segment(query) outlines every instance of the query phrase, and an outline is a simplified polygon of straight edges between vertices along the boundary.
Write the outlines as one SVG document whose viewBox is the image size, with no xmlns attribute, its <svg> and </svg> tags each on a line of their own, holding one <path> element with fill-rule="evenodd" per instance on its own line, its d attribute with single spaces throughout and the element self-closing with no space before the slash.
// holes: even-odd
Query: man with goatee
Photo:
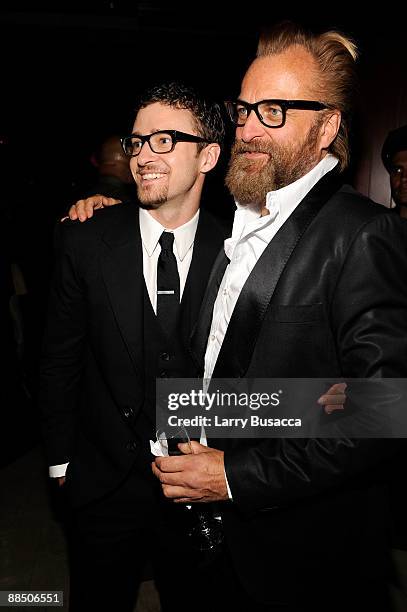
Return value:
<svg viewBox="0 0 407 612">
<path fill-rule="evenodd" d="M 341 174 L 349 162 L 348 137 L 355 86 L 356 45 L 344 35 L 331 31 L 315 35 L 287 23 L 262 36 L 257 55 L 243 79 L 238 99 L 226 104 L 237 130 L 226 181 L 237 205 L 231 238 L 225 241 L 224 255 L 216 261 L 191 348 L 205 378 L 362 378 L 407 377 L 407 224 L 342 183 Z M 205 451 L 195 442 L 193 455 L 157 458 L 153 469 L 167 497 L 178 502 L 221 502 L 226 545 L 211 577 L 212 610 L 257 611 L 389 611 L 387 592 L 386 494 L 382 474 L 392 450 L 385 440 L 344 438 L 228 440 Z"/>
<path fill-rule="evenodd" d="M 155 439 L 155 378 L 192 375 L 194 371 L 186 346 L 199 311 L 208 276 L 226 233 L 212 217 L 199 208 L 206 175 L 216 166 L 224 136 L 224 125 L 219 106 L 204 99 L 188 86 L 175 82 L 153 87 L 142 93 L 138 101 L 132 133 L 121 141 L 137 187 L 139 206 L 130 202 L 101 212 L 86 224 L 63 222 L 57 227 L 55 276 L 51 291 L 48 322 L 44 340 L 41 374 L 41 401 L 44 438 L 51 477 L 56 478 L 65 494 L 69 529 L 70 559 L 70 612 L 132 612 L 146 561 L 150 559 L 163 611 L 179 610 L 179 605 L 189 605 L 196 590 L 189 591 L 195 559 L 185 530 L 177 529 L 177 508 L 166 502 L 152 473 L 149 439 Z M 173 587 L 182 571 L 186 585 Z"/>
</svg>

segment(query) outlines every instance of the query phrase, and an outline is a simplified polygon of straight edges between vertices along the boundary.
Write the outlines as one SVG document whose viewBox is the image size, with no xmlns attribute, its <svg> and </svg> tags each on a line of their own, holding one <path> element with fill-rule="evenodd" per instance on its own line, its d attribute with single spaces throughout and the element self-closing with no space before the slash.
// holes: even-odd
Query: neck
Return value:
<svg viewBox="0 0 407 612">
<path fill-rule="evenodd" d="M 199 208 L 200 201 L 198 200 L 193 203 L 190 202 L 186 203 L 176 203 L 167 202 L 159 207 L 158 209 L 148 211 L 150 215 L 164 227 L 168 229 L 175 229 L 191 220 L 195 215 Z"/>
</svg>

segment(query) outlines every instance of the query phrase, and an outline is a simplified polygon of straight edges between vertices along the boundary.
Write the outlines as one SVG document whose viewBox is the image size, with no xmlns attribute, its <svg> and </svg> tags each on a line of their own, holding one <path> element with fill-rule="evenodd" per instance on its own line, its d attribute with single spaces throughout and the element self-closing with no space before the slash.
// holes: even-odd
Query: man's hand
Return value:
<svg viewBox="0 0 407 612">
<path fill-rule="evenodd" d="M 164 496 L 178 503 L 209 502 L 228 500 L 224 466 L 223 451 L 207 447 L 192 440 L 191 445 L 193 455 L 190 453 L 189 444 L 179 444 L 179 448 L 185 455 L 181 456 L 157 457 L 152 464 L 152 469 L 155 476 L 160 480 Z"/>
<path fill-rule="evenodd" d="M 63 221 L 68 218 L 72 220 L 78 220 L 82 222 L 92 217 L 95 210 L 115 205 L 121 203 L 121 200 L 104 196 L 100 194 L 95 195 L 78 201 L 70 207 L 68 215 L 60 220 Z"/>
<path fill-rule="evenodd" d="M 346 383 L 337 383 L 330 387 L 328 391 L 317 400 L 320 405 L 322 405 L 326 414 L 330 414 L 336 410 L 344 410 L 344 405 L 346 398 L 346 394 L 345 392 L 347 385 Z"/>
<path fill-rule="evenodd" d="M 61 477 L 58 477 L 57 480 L 59 487 L 63 486 L 65 484 L 66 478 L 65 476 Z"/>
</svg>

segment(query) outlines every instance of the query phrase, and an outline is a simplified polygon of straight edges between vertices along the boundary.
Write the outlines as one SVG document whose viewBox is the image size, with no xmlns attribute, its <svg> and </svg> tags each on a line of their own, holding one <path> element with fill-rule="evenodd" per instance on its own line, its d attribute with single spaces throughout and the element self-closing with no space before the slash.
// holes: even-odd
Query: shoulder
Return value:
<svg viewBox="0 0 407 612">
<path fill-rule="evenodd" d="M 55 239 L 65 245 L 73 244 L 80 245 L 84 244 L 93 245 L 101 239 L 106 233 L 110 233 L 112 230 L 125 233 L 130 228 L 138 227 L 139 212 L 139 208 L 137 204 L 131 201 L 94 211 L 94 215 L 85 222 L 66 220 L 57 224 L 55 232 Z"/>
<path fill-rule="evenodd" d="M 364 229 L 374 231 L 375 228 L 380 231 L 391 230 L 405 232 L 407 228 L 407 222 L 394 213 L 388 208 L 375 202 L 357 191 L 349 185 L 345 184 L 340 187 L 333 195 L 327 203 L 324 213 L 330 216 L 333 221 L 337 224 L 337 231 L 349 232 L 353 233 L 358 232 Z"/>
<path fill-rule="evenodd" d="M 389 209 L 382 205 L 375 202 L 366 196 L 356 190 L 351 186 L 347 184 L 343 184 L 332 196 L 329 202 L 332 206 L 340 207 L 342 211 L 351 214 L 356 217 L 366 218 L 366 219 L 375 217 L 376 215 L 380 215 L 388 213 Z"/>
<path fill-rule="evenodd" d="M 324 231 L 324 238 L 330 245 L 334 245 L 335 254 L 358 261 L 357 265 L 360 266 L 362 260 L 367 261 L 376 269 L 386 261 L 391 261 L 390 267 L 394 267 L 397 262 L 405 269 L 407 262 L 407 221 L 395 214 L 388 208 L 355 191 L 352 187 L 344 184 L 332 197 L 327 203 L 324 212 L 325 217 L 321 218 Z"/>
</svg>

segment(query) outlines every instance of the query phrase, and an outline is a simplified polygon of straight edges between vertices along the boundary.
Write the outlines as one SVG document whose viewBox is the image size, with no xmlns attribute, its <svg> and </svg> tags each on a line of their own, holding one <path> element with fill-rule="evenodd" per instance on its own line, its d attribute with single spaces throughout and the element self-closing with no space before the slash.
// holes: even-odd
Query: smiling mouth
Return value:
<svg viewBox="0 0 407 612">
<path fill-rule="evenodd" d="M 144 174 L 140 175 L 142 183 L 143 182 L 154 181 L 166 176 L 166 173 L 146 173 Z"/>
</svg>

